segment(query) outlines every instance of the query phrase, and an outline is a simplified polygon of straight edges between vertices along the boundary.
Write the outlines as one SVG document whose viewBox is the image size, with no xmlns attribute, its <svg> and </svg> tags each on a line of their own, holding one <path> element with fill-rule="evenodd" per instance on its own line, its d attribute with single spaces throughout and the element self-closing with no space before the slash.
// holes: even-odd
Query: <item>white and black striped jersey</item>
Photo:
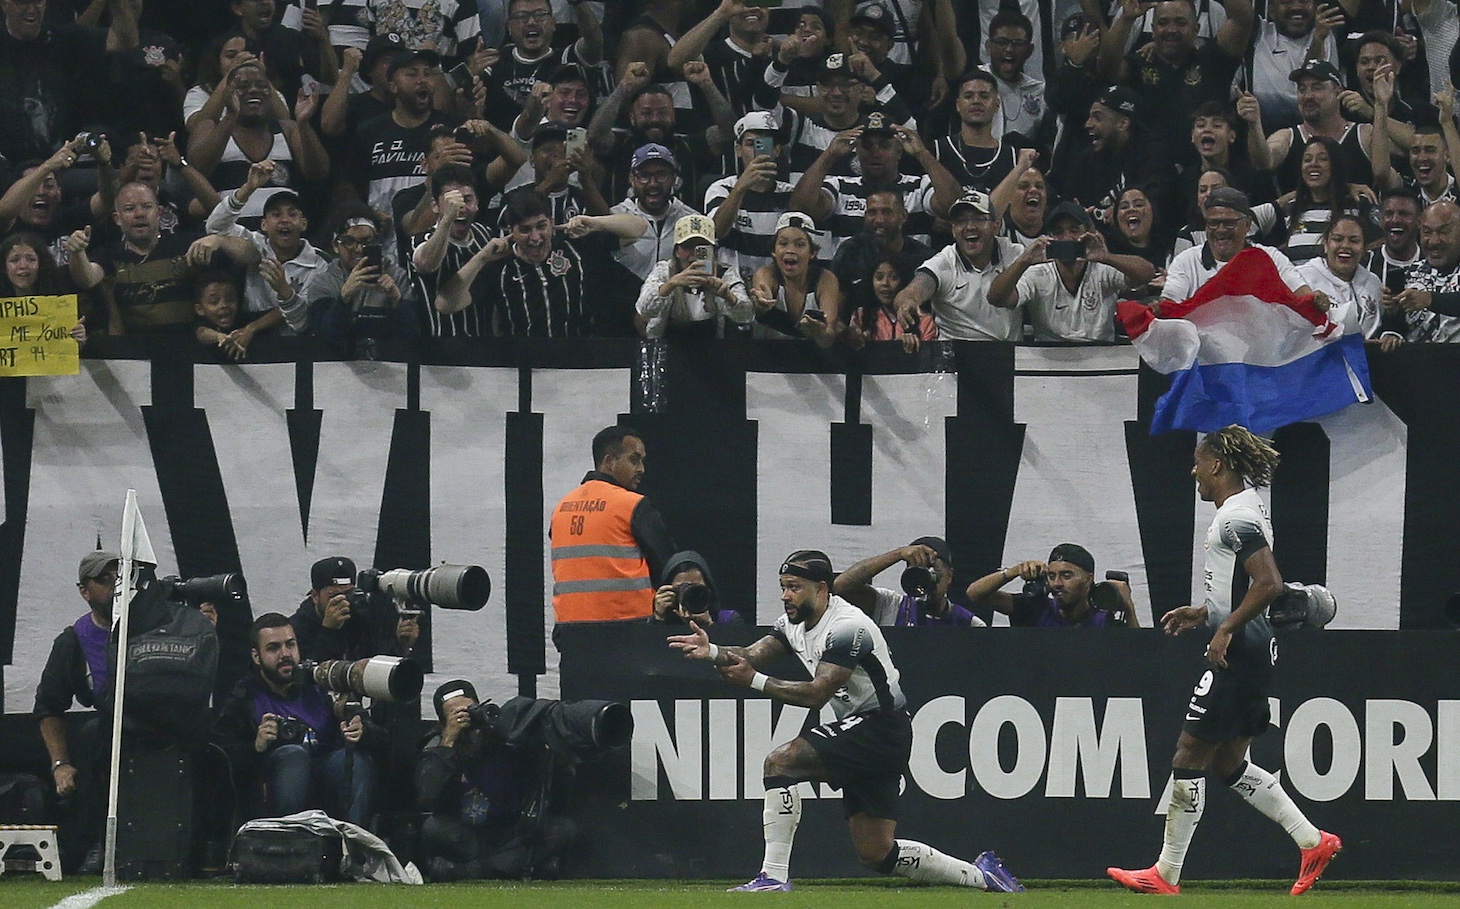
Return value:
<svg viewBox="0 0 1460 909">
<path fill-rule="evenodd" d="M 1272 545 L 1273 529 L 1265 506 L 1255 489 L 1249 487 L 1227 498 L 1219 508 L 1207 532 L 1205 542 L 1204 587 L 1208 612 L 1207 626 L 1214 631 L 1244 599 L 1251 582 L 1243 563 L 1255 553 Z M 1244 625 L 1243 634 L 1249 640 L 1262 640 L 1272 635 L 1265 610 Z"/>
<path fill-rule="evenodd" d="M 373 33 L 371 26 L 373 19 L 367 0 L 327 0 L 318 5 L 317 9 L 328 28 L 331 44 L 336 47 L 354 47 L 364 51 Z"/>
<path fill-rule="evenodd" d="M 832 143 L 841 130 L 829 126 L 819 114 L 801 114 L 786 108 L 782 116 L 789 122 L 787 148 L 790 166 L 790 182 L 795 183 Z M 878 93 L 878 99 L 891 121 L 914 130 L 918 129 L 916 119 L 889 83 Z M 856 156 L 851 154 L 836 162 L 828 173 L 834 175 L 853 175 L 857 173 Z"/>
<path fill-rule="evenodd" d="M 838 719 L 854 714 L 865 714 L 906 708 L 906 700 L 899 683 L 899 674 L 891 659 L 890 651 L 879 627 L 865 612 L 837 596 L 831 594 L 829 605 L 815 626 L 808 630 L 803 624 L 793 624 L 784 613 L 778 617 L 771 631 L 814 677 L 818 664 L 825 662 L 851 669 L 852 673 L 845 686 L 836 692 L 830 702 Z"/>
<path fill-rule="evenodd" d="M 491 308 L 485 297 L 477 292 L 481 283 L 480 274 L 472 289 L 472 303 L 457 313 L 443 314 L 436 309 L 435 301 L 441 282 L 456 272 L 491 239 L 491 231 L 480 222 L 472 222 L 467 239 L 463 243 L 448 242 L 442 262 L 435 272 L 424 273 L 411 266 L 410 272 L 424 310 L 422 326 L 423 334 L 432 337 L 492 337 Z M 410 258 L 414 261 L 414 253 L 431 238 L 435 230 L 434 226 L 413 238 Z"/>
<path fill-rule="evenodd" d="M 366 0 L 366 12 L 373 35 L 394 34 L 400 36 L 407 46 L 414 49 L 430 45 L 446 60 L 469 55 L 475 48 L 480 29 L 479 13 L 476 0 Z"/>
<path fill-rule="evenodd" d="M 519 337 L 584 337 L 593 332 L 595 319 L 604 316 L 602 300 L 613 299 L 606 284 L 610 250 L 618 247 L 618 240 L 611 235 L 596 233 L 572 242 L 556 235 L 546 261 L 538 267 L 512 255 L 484 267 L 473 291 L 482 288 L 494 303 L 496 324 L 501 335 Z"/>
<path fill-rule="evenodd" d="M 730 230 L 718 239 L 717 250 L 719 260 L 728 267 L 737 269 L 748 286 L 756 269 L 771 262 L 774 244 L 775 226 L 781 214 L 789 210 L 789 199 L 794 188 L 792 184 L 778 181 L 772 191 L 748 191 L 735 215 L 735 220 Z M 738 179 L 738 175 L 731 175 L 715 182 L 706 190 L 705 203 L 706 214 L 713 218 L 720 205 L 724 203 Z"/>
<path fill-rule="evenodd" d="M 862 232 L 866 208 L 866 199 L 877 187 L 868 187 L 861 176 L 831 176 L 823 183 L 823 188 L 832 198 L 832 213 L 821 226 L 825 234 L 825 243 L 817 257 L 830 261 L 842 241 Z M 895 188 L 902 194 L 908 218 L 903 231 L 926 245 L 931 245 L 931 231 L 934 219 L 932 205 L 934 191 L 931 178 L 927 175 L 917 176 L 904 174 L 900 176 Z"/>
</svg>

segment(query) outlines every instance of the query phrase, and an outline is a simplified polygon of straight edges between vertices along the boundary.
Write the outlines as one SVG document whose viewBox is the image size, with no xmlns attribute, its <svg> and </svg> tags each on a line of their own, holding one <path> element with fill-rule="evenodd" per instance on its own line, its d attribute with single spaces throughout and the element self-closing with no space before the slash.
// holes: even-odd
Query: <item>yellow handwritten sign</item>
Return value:
<svg viewBox="0 0 1460 909">
<path fill-rule="evenodd" d="M 75 375 L 79 373 L 79 346 L 69 333 L 77 320 L 77 295 L 67 295 L 0 298 L 0 376 Z"/>
</svg>

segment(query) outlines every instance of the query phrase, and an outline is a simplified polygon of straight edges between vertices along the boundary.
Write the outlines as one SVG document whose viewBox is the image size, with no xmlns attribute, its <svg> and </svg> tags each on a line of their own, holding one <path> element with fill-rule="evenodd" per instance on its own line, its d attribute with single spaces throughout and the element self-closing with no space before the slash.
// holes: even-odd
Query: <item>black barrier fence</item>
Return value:
<svg viewBox="0 0 1460 909">
<path fill-rule="evenodd" d="M 887 629 L 887 638 L 914 716 L 915 740 L 898 832 L 964 858 L 995 848 L 1017 875 L 1048 878 L 1101 878 L 1107 866 L 1148 867 L 1160 849 L 1170 762 L 1188 696 L 1204 670 L 1202 637 L 1171 639 L 1153 630 Z M 1314 823 L 1343 837 L 1346 852 L 1326 876 L 1337 879 L 1443 879 L 1460 873 L 1450 834 L 1460 822 L 1460 674 L 1456 633 L 1302 631 L 1282 634 L 1272 703 L 1274 727 L 1254 741 L 1252 760 L 1275 773 Z M 576 813 L 589 854 L 575 872 L 586 877 L 752 877 L 761 862 L 761 760 L 773 741 L 785 741 L 813 718 L 747 689 L 728 686 L 703 662 L 686 662 L 666 646 L 662 630 L 644 626 L 609 628 L 579 626 L 560 629 L 564 698 L 611 698 L 631 703 L 635 720 L 633 744 L 579 771 L 584 796 Z M 1283 831 L 1215 781 L 1183 874 L 1188 878 L 1296 877 L 1299 851 Z M 859 875 L 839 799 L 826 789 L 805 802 L 792 860 L 792 877 Z M 721 644 L 754 641 L 764 630 L 727 629 L 714 635 Z M 772 674 L 805 678 L 789 661 Z"/>
</svg>

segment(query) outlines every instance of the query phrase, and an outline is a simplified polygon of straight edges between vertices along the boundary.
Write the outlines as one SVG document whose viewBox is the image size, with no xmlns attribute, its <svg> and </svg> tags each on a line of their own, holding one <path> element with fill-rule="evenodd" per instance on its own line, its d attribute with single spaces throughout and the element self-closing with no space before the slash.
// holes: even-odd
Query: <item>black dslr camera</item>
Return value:
<svg viewBox="0 0 1460 909">
<path fill-rule="evenodd" d="M 501 708 L 490 700 L 472 704 L 466 708 L 470 721 L 470 729 L 493 729 L 501 713 Z"/>
<path fill-rule="evenodd" d="M 675 585 L 674 589 L 677 602 L 682 612 L 686 614 L 701 614 L 709 611 L 713 603 L 713 594 L 707 585 L 699 583 L 688 582 Z"/>
<path fill-rule="evenodd" d="M 305 744 L 309 731 L 308 725 L 302 719 L 291 717 L 280 717 L 277 722 L 278 728 L 275 744 L 279 746 L 288 745 L 300 745 Z"/>
</svg>

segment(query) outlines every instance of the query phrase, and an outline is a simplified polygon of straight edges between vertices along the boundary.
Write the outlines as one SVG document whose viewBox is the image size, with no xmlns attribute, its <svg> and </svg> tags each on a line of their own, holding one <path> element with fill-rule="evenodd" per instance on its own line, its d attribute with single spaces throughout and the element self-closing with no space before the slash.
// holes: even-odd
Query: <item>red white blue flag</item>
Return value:
<svg viewBox="0 0 1460 909">
<path fill-rule="evenodd" d="M 1333 413 L 1353 403 L 1371 401 L 1372 393 L 1362 336 L 1347 335 L 1306 297 L 1298 297 L 1281 278 L 1268 254 L 1250 247 L 1233 258 L 1185 302 L 1162 301 L 1159 317 L 1143 304 L 1123 300 L 1117 314 L 1142 359 L 1154 369 L 1173 378 L 1170 390 L 1156 403 L 1151 429 L 1153 435 L 1176 429 L 1211 431 L 1236 423 L 1266 436 L 1283 426 Z"/>
</svg>

